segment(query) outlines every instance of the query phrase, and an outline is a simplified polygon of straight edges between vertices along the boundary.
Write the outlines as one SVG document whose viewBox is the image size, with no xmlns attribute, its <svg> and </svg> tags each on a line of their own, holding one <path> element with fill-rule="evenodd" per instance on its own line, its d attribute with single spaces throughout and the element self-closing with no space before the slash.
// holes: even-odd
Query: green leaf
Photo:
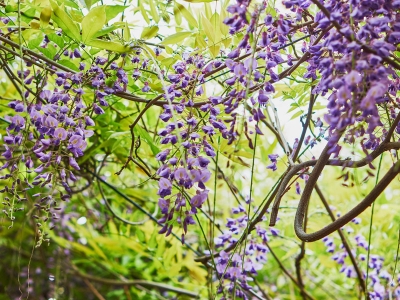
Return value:
<svg viewBox="0 0 400 300">
<path fill-rule="evenodd" d="M 180 12 L 185 18 L 187 20 L 188 24 L 194 28 L 197 28 L 198 26 L 198 24 L 196 20 L 193 16 L 182 4 L 176 3 L 175 2 L 174 13 L 175 11 L 175 10 Z"/>
<path fill-rule="evenodd" d="M 130 41 L 131 37 L 130 29 L 127 22 L 125 22 L 124 30 L 123 33 L 123 37 L 124 41 Z"/>
<path fill-rule="evenodd" d="M 157 242 L 156 237 L 157 239 L 158 234 L 157 230 L 154 230 L 151 236 L 149 241 L 148 242 L 148 248 L 151 250 L 153 250 L 157 248 Z"/>
<path fill-rule="evenodd" d="M 12 6 L 10 5 L 6 5 L 5 10 L 6 13 L 15 12 L 19 11 L 18 10 L 18 6 L 16 5 Z"/>
<path fill-rule="evenodd" d="M 150 20 L 145 9 L 144 9 L 143 5 L 139 5 L 140 11 L 147 24 L 150 24 Z"/>
<path fill-rule="evenodd" d="M 195 38 L 195 47 L 197 47 L 201 49 L 203 49 L 207 47 L 207 44 L 204 39 L 202 35 L 201 34 L 197 34 Z"/>
<path fill-rule="evenodd" d="M 106 27 L 97 32 L 93 37 L 94 38 L 100 37 L 105 35 L 115 30 L 124 26 L 123 24 L 113 24 L 112 26 Z"/>
<path fill-rule="evenodd" d="M 93 39 L 91 40 L 86 42 L 87 45 L 94 47 L 115 52 L 122 53 L 128 52 L 130 48 L 123 45 L 119 43 L 110 41 L 106 41 L 97 39 Z"/>
<path fill-rule="evenodd" d="M 175 21 L 178 26 L 180 26 L 182 22 L 182 12 L 178 9 L 177 5 L 178 5 L 175 1 L 174 9 L 174 13 Z"/>
<path fill-rule="evenodd" d="M 50 0 L 51 5 L 53 10 L 52 18 L 58 25 L 63 31 L 63 32 L 71 38 L 76 40 L 79 41 L 81 40 L 80 31 L 78 26 L 63 9 L 60 8 L 54 0 Z"/>
<path fill-rule="evenodd" d="M 169 67 L 176 62 L 176 58 L 175 60 L 173 57 L 169 57 L 164 59 L 161 61 L 161 64 L 167 67 Z"/>
<path fill-rule="evenodd" d="M 98 6 L 94 8 L 83 18 L 82 23 L 82 41 L 85 42 L 93 38 L 96 33 L 102 29 L 106 22 L 105 6 Z"/>
<path fill-rule="evenodd" d="M 183 40 L 191 35 L 191 32 L 180 32 L 173 34 L 165 38 L 161 43 L 162 44 L 178 44 L 182 42 Z"/>
<path fill-rule="evenodd" d="M 224 34 L 224 36 L 228 35 L 229 31 L 229 27 L 225 24 L 221 22 L 220 25 L 220 30 L 223 36 Z M 220 20 L 225 20 L 225 19 L 228 15 L 226 11 L 226 10 L 221 8 L 220 16 Z"/>
<path fill-rule="evenodd" d="M 205 11 L 205 15 L 209 21 L 211 19 L 212 15 L 211 5 L 209 3 L 205 3 L 204 6 Z"/>
<path fill-rule="evenodd" d="M 135 233 L 136 236 L 141 243 L 145 243 L 146 239 L 145 241 L 145 235 L 143 231 L 141 230 L 137 230 Z"/>
<path fill-rule="evenodd" d="M 90 9 L 92 4 L 92 0 L 86 0 L 84 1 L 87 8 Z"/>
<path fill-rule="evenodd" d="M 153 19 L 156 23 L 158 23 L 160 19 L 160 17 L 156 9 L 155 5 L 154 0 L 149 0 L 150 9 L 150 13 Z"/>
<path fill-rule="evenodd" d="M 65 47 L 64 46 L 64 39 L 60 36 L 54 33 L 50 33 L 52 34 L 48 34 L 47 36 L 49 39 L 51 41 L 58 45 L 61 48 Z"/>
<path fill-rule="evenodd" d="M 159 30 L 159 27 L 157 26 L 150 26 L 152 27 L 148 27 L 144 28 L 141 34 L 141 39 L 148 39 L 152 38 L 156 36 Z"/>
<path fill-rule="evenodd" d="M 70 60 L 65 59 L 58 61 L 58 63 L 67 67 L 75 71 L 79 72 L 79 68 Z"/>
<path fill-rule="evenodd" d="M 209 42 L 215 43 L 215 32 L 216 28 L 213 27 L 213 26 L 207 18 L 203 15 L 202 16 L 202 22 L 203 28 L 209 40 Z M 219 31 L 219 28 L 218 29 Z"/>
<path fill-rule="evenodd" d="M 34 49 L 38 48 L 38 47 L 41 43 L 43 40 L 43 36 L 41 35 L 36 38 L 31 40 L 29 40 L 28 44 L 28 48 L 30 49 Z"/>
<path fill-rule="evenodd" d="M 293 115 L 290 120 L 295 119 L 297 117 L 301 116 L 304 112 L 303 111 L 299 111 Z"/>
<path fill-rule="evenodd" d="M 172 55 L 174 51 L 172 47 L 166 46 L 165 45 L 165 49 L 166 53 Z"/>
<path fill-rule="evenodd" d="M 44 7 L 41 12 L 40 15 L 40 23 L 43 28 L 47 27 L 49 24 L 50 19 L 51 17 L 52 11 L 50 7 Z"/>
<path fill-rule="evenodd" d="M 74 1 L 66 0 L 64 0 L 62 3 L 67 6 L 75 9 L 78 10 L 80 9 L 79 5 Z"/>
<path fill-rule="evenodd" d="M 168 24 L 170 23 L 171 19 L 170 15 L 168 14 L 170 13 L 164 12 L 161 13 L 161 18 Z"/>
<path fill-rule="evenodd" d="M 295 248 L 292 248 L 287 251 L 286 250 L 286 254 L 281 258 L 281 261 L 283 261 L 289 258 L 295 254 L 299 251 L 297 247 L 293 247 Z"/>
<path fill-rule="evenodd" d="M 153 143 L 153 139 L 151 137 L 148 132 L 141 127 L 139 126 L 135 126 L 134 130 L 136 134 L 140 135 L 140 136 L 150 147 L 154 155 L 158 154 L 160 151 L 160 149 Z"/>
<path fill-rule="evenodd" d="M 114 6 L 108 5 L 106 7 L 105 5 L 106 21 L 105 23 L 109 22 L 111 19 L 115 18 L 118 14 L 122 12 L 127 8 L 130 6 L 116 5 Z"/>
<path fill-rule="evenodd" d="M 129 136 L 130 135 L 130 131 L 121 131 L 119 132 L 115 132 L 111 134 L 108 138 L 108 139 L 112 139 L 121 138 L 121 137 L 127 135 L 125 136 Z"/>
<path fill-rule="evenodd" d="M 57 52 L 57 50 L 53 45 L 49 44 L 46 48 L 38 47 L 37 49 L 44 54 L 47 58 L 51 59 L 55 59 L 54 58 Z"/>
<path fill-rule="evenodd" d="M 100 144 L 97 144 L 92 146 L 88 149 L 85 152 L 84 156 L 79 159 L 79 163 L 83 163 L 92 157 L 101 149 L 109 146 L 112 145 L 113 140 L 108 139 Z"/>
</svg>

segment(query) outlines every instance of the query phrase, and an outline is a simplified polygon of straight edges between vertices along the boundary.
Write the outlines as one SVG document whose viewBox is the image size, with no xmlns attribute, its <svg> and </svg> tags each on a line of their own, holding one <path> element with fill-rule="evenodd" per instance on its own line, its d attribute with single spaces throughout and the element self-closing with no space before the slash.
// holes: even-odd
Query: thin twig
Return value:
<svg viewBox="0 0 400 300">
<path fill-rule="evenodd" d="M 88 279 L 84 277 L 83 280 L 85 283 L 93 293 L 99 300 L 105 300 L 105 299 L 93 285 Z"/>
</svg>

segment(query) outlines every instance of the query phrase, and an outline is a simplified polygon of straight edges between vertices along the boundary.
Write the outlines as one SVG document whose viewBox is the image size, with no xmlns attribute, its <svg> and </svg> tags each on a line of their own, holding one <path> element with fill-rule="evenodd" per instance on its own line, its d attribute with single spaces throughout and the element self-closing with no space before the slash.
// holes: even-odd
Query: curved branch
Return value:
<svg viewBox="0 0 400 300">
<path fill-rule="evenodd" d="M 302 241 L 309 242 L 315 241 L 320 239 L 339 229 L 360 214 L 372 204 L 397 175 L 400 173 L 399 164 L 395 163 L 389 170 L 379 183 L 374 188 L 360 203 L 347 213 L 338 219 L 322 229 L 316 232 L 309 234 L 306 233 L 303 228 L 303 223 L 305 212 L 310 200 L 311 194 L 319 175 L 322 170 L 316 169 L 317 171 L 311 175 L 316 174 L 309 182 L 306 187 L 300 200 L 299 206 L 296 213 L 295 220 L 295 225 L 294 225 L 296 234 Z"/>
<path fill-rule="evenodd" d="M 368 164 L 377 157 L 384 152 L 393 149 L 400 149 L 400 142 L 392 142 L 388 143 L 383 143 L 375 150 L 368 156 L 358 161 L 346 160 L 328 159 L 325 165 L 339 166 L 353 168 L 357 168 L 362 167 Z M 278 192 L 272 209 L 270 221 L 270 226 L 274 226 L 276 223 L 277 216 L 281 199 L 291 178 L 297 174 L 301 170 L 308 167 L 315 166 L 319 160 L 311 160 L 296 165 L 292 167 L 284 178 Z"/>
</svg>

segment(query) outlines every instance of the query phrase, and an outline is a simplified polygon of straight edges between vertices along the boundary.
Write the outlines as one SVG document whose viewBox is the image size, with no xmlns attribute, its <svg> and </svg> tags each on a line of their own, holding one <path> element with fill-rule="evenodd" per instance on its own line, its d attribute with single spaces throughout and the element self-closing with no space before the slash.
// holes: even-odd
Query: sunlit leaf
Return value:
<svg viewBox="0 0 400 300">
<path fill-rule="evenodd" d="M 130 29 L 127 22 L 125 22 L 124 30 L 123 35 L 123 39 L 126 41 L 130 41 L 131 37 Z"/>
<path fill-rule="evenodd" d="M 41 27 L 45 28 L 46 27 L 49 25 L 49 22 L 51 18 L 52 11 L 50 6 L 48 6 L 43 8 L 40 14 L 40 21 Z"/>
<path fill-rule="evenodd" d="M 182 21 L 182 13 L 180 9 L 178 7 L 179 4 L 175 2 L 174 5 L 174 13 L 175 21 L 177 25 L 181 25 Z"/>
<path fill-rule="evenodd" d="M 88 40 L 92 39 L 96 33 L 102 29 L 106 22 L 105 6 L 98 6 L 94 8 L 83 18 L 82 23 L 82 39 L 84 43 Z"/>
<path fill-rule="evenodd" d="M 136 134 L 140 136 L 150 147 L 153 154 L 155 155 L 159 153 L 160 151 L 160 149 L 154 144 L 153 140 L 147 131 L 143 129 L 143 128 L 139 126 L 135 126 L 134 130 Z"/>
<path fill-rule="evenodd" d="M 77 73 L 79 70 L 79 68 L 70 60 L 64 59 L 57 62 L 60 63 L 60 64 L 65 66 L 72 70 L 76 71 Z"/>
<path fill-rule="evenodd" d="M 191 26 L 194 28 L 197 28 L 198 24 L 196 20 L 193 16 L 183 5 L 176 2 L 175 1 L 174 11 L 180 12 L 182 14 L 189 24 Z"/>
<path fill-rule="evenodd" d="M 87 8 L 90 9 L 92 4 L 92 0 L 86 0 L 84 1 Z"/>
<path fill-rule="evenodd" d="M 81 40 L 80 31 L 78 26 L 69 16 L 64 10 L 60 8 L 54 0 L 50 0 L 51 5 L 53 10 L 52 19 L 58 24 L 65 34 L 66 34 L 70 37 L 79 41 Z"/>
<path fill-rule="evenodd" d="M 159 30 L 158 26 L 150 26 L 152 27 L 148 27 L 144 28 L 141 34 L 141 39 L 150 39 L 156 36 Z"/>
<path fill-rule="evenodd" d="M 162 44 L 176 44 L 180 43 L 186 38 L 190 36 L 191 36 L 192 33 L 190 32 L 180 32 L 173 34 L 165 38 L 162 42 Z"/>
<path fill-rule="evenodd" d="M 202 21 L 202 25 L 205 32 L 210 42 L 216 43 L 215 42 L 215 29 L 207 18 L 206 18 L 203 14 L 201 19 Z"/>
<path fill-rule="evenodd" d="M 147 24 L 150 24 L 150 20 L 145 9 L 144 9 L 143 5 L 139 5 L 140 10 L 141 14 L 145 20 Z"/>
<path fill-rule="evenodd" d="M 93 37 L 94 38 L 100 37 L 105 35 L 119 28 L 124 27 L 124 25 L 120 24 L 113 24 L 112 26 L 106 27 L 96 32 Z"/>
<path fill-rule="evenodd" d="M 147 0 L 149 1 L 150 9 L 150 13 L 153 19 L 156 23 L 158 23 L 160 19 L 159 13 L 158 13 L 155 5 L 154 0 Z"/>
<path fill-rule="evenodd" d="M 63 37 L 60 36 L 54 33 L 50 33 L 52 34 L 48 34 L 47 36 L 49 40 L 55 43 L 61 48 L 65 47 L 64 46 L 64 41 Z"/>
<path fill-rule="evenodd" d="M 102 49 L 108 50 L 121 53 L 127 52 L 129 51 L 129 47 L 126 46 L 116 42 L 100 40 L 98 39 L 94 39 L 87 41 L 87 45 L 95 47 Z"/>
<path fill-rule="evenodd" d="M 116 5 L 106 5 L 105 7 L 106 19 L 105 23 L 107 23 L 111 20 L 116 17 L 126 9 L 130 6 Z"/>
</svg>

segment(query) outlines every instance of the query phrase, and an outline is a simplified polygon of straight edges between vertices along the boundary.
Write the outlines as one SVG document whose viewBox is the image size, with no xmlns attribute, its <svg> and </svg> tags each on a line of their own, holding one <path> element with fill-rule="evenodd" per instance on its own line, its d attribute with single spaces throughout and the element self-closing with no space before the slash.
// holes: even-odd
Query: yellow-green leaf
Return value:
<svg viewBox="0 0 400 300">
<path fill-rule="evenodd" d="M 97 32 L 93 37 L 94 38 L 100 37 L 109 33 L 115 30 L 124 26 L 125 25 L 119 24 L 113 24 L 112 26 L 106 27 Z"/>
<path fill-rule="evenodd" d="M 174 10 L 175 21 L 177 25 L 181 25 L 182 21 L 182 12 L 179 10 L 178 5 L 175 1 Z"/>
<path fill-rule="evenodd" d="M 126 41 L 130 41 L 131 37 L 130 29 L 127 22 L 125 22 L 125 25 L 123 35 L 123 39 Z"/>
<path fill-rule="evenodd" d="M 175 2 L 175 5 L 174 12 L 176 8 L 176 10 L 180 11 L 187 21 L 189 25 L 195 28 L 199 27 L 198 26 L 198 24 L 196 20 L 193 16 L 184 6 L 180 4 Z"/>
<path fill-rule="evenodd" d="M 51 16 L 52 11 L 51 8 L 52 7 L 47 6 L 49 7 L 44 7 L 41 12 L 40 17 L 40 21 L 41 27 L 45 28 L 46 27 L 48 26 Z"/>
<path fill-rule="evenodd" d="M 154 0 L 149 0 L 150 9 L 150 13 L 153 19 L 156 23 L 158 23 L 160 19 L 160 17 L 158 13 L 155 5 Z"/>
<path fill-rule="evenodd" d="M 73 39 L 75 39 L 79 42 L 81 40 L 80 31 L 78 26 L 63 9 L 60 8 L 57 3 L 53 0 L 50 1 L 53 11 L 52 18 L 58 25 L 63 31 L 64 33 Z"/>
<path fill-rule="evenodd" d="M 210 53 L 212 54 L 213 58 L 216 58 L 218 56 L 220 49 L 220 44 L 214 44 L 214 42 L 210 41 L 208 42 Z"/>
<path fill-rule="evenodd" d="M 191 32 L 180 32 L 173 34 L 165 38 L 161 43 L 164 44 L 177 44 L 182 42 L 183 40 L 191 35 Z"/>
<path fill-rule="evenodd" d="M 228 37 L 230 38 L 224 38 L 222 41 L 225 47 L 227 48 L 231 45 L 232 41 L 232 38 Z"/>
<path fill-rule="evenodd" d="M 144 28 L 141 34 L 141 39 L 148 39 L 152 38 L 156 36 L 159 30 L 159 27 L 157 26 L 150 26 L 152 27 L 148 27 Z"/>
<path fill-rule="evenodd" d="M 82 41 L 85 42 L 88 40 L 92 39 L 95 35 L 96 33 L 102 29 L 106 22 L 106 18 L 105 7 L 103 6 L 98 6 L 94 8 L 83 18 L 82 23 Z"/>
<path fill-rule="evenodd" d="M 195 47 L 200 48 L 198 49 L 203 49 L 207 47 L 207 45 L 202 35 L 198 34 L 197 36 L 196 34 L 195 43 Z"/>
<path fill-rule="evenodd" d="M 221 22 L 220 25 L 220 30 L 222 34 L 222 35 L 226 36 L 229 32 L 229 27 L 225 24 Z M 220 20 L 222 21 L 226 19 L 227 15 L 227 13 L 225 9 L 221 8 L 220 16 Z"/>
<path fill-rule="evenodd" d="M 210 41 L 214 43 L 216 42 L 215 39 L 215 29 L 207 18 L 203 15 L 202 16 L 202 23 L 204 31 L 207 36 L 209 40 Z"/>
<path fill-rule="evenodd" d="M 137 126 L 134 129 L 135 133 L 138 135 L 140 135 L 143 140 L 149 145 L 154 155 L 158 154 L 161 150 L 154 144 L 153 140 L 147 131 L 142 128 L 143 127 Z"/>
<path fill-rule="evenodd" d="M 212 12 L 211 7 L 209 3 L 205 3 L 204 6 L 205 11 L 205 15 L 210 21 L 212 14 Z"/>
<path fill-rule="evenodd" d="M 127 8 L 130 6 L 117 5 L 111 6 L 113 5 L 108 5 L 106 6 L 105 7 L 106 19 L 106 23 L 117 16 Z"/>
<path fill-rule="evenodd" d="M 116 42 L 107 41 L 96 39 L 92 39 L 94 40 L 87 41 L 86 44 L 90 46 L 102 49 L 109 50 L 115 52 L 123 53 L 129 51 L 129 47 L 128 47 Z"/>
<path fill-rule="evenodd" d="M 299 251 L 297 247 L 293 247 L 295 248 L 292 248 L 287 251 L 286 250 L 286 254 L 281 258 L 281 261 L 283 261 L 289 258 L 295 254 Z"/>
<path fill-rule="evenodd" d="M 90 9 L 92 4 L 92 0 L 86 0 L 84 1 L 87 8 Z"/>
<path fill-rule="evenodd" d="M 174 52 L 173 48 L 169 47 L 170 46 L 165 46 L 165 49 L 166 53 L 172 55 L 173 51 Z"/>
<path fill-rule="evenodd" d="M 143 17 L 147 24 L 150 24 L 150 20 L 145 9 L 144 9 L 143 5 L 139 5 L 140 10 Z"/>
</svg>

